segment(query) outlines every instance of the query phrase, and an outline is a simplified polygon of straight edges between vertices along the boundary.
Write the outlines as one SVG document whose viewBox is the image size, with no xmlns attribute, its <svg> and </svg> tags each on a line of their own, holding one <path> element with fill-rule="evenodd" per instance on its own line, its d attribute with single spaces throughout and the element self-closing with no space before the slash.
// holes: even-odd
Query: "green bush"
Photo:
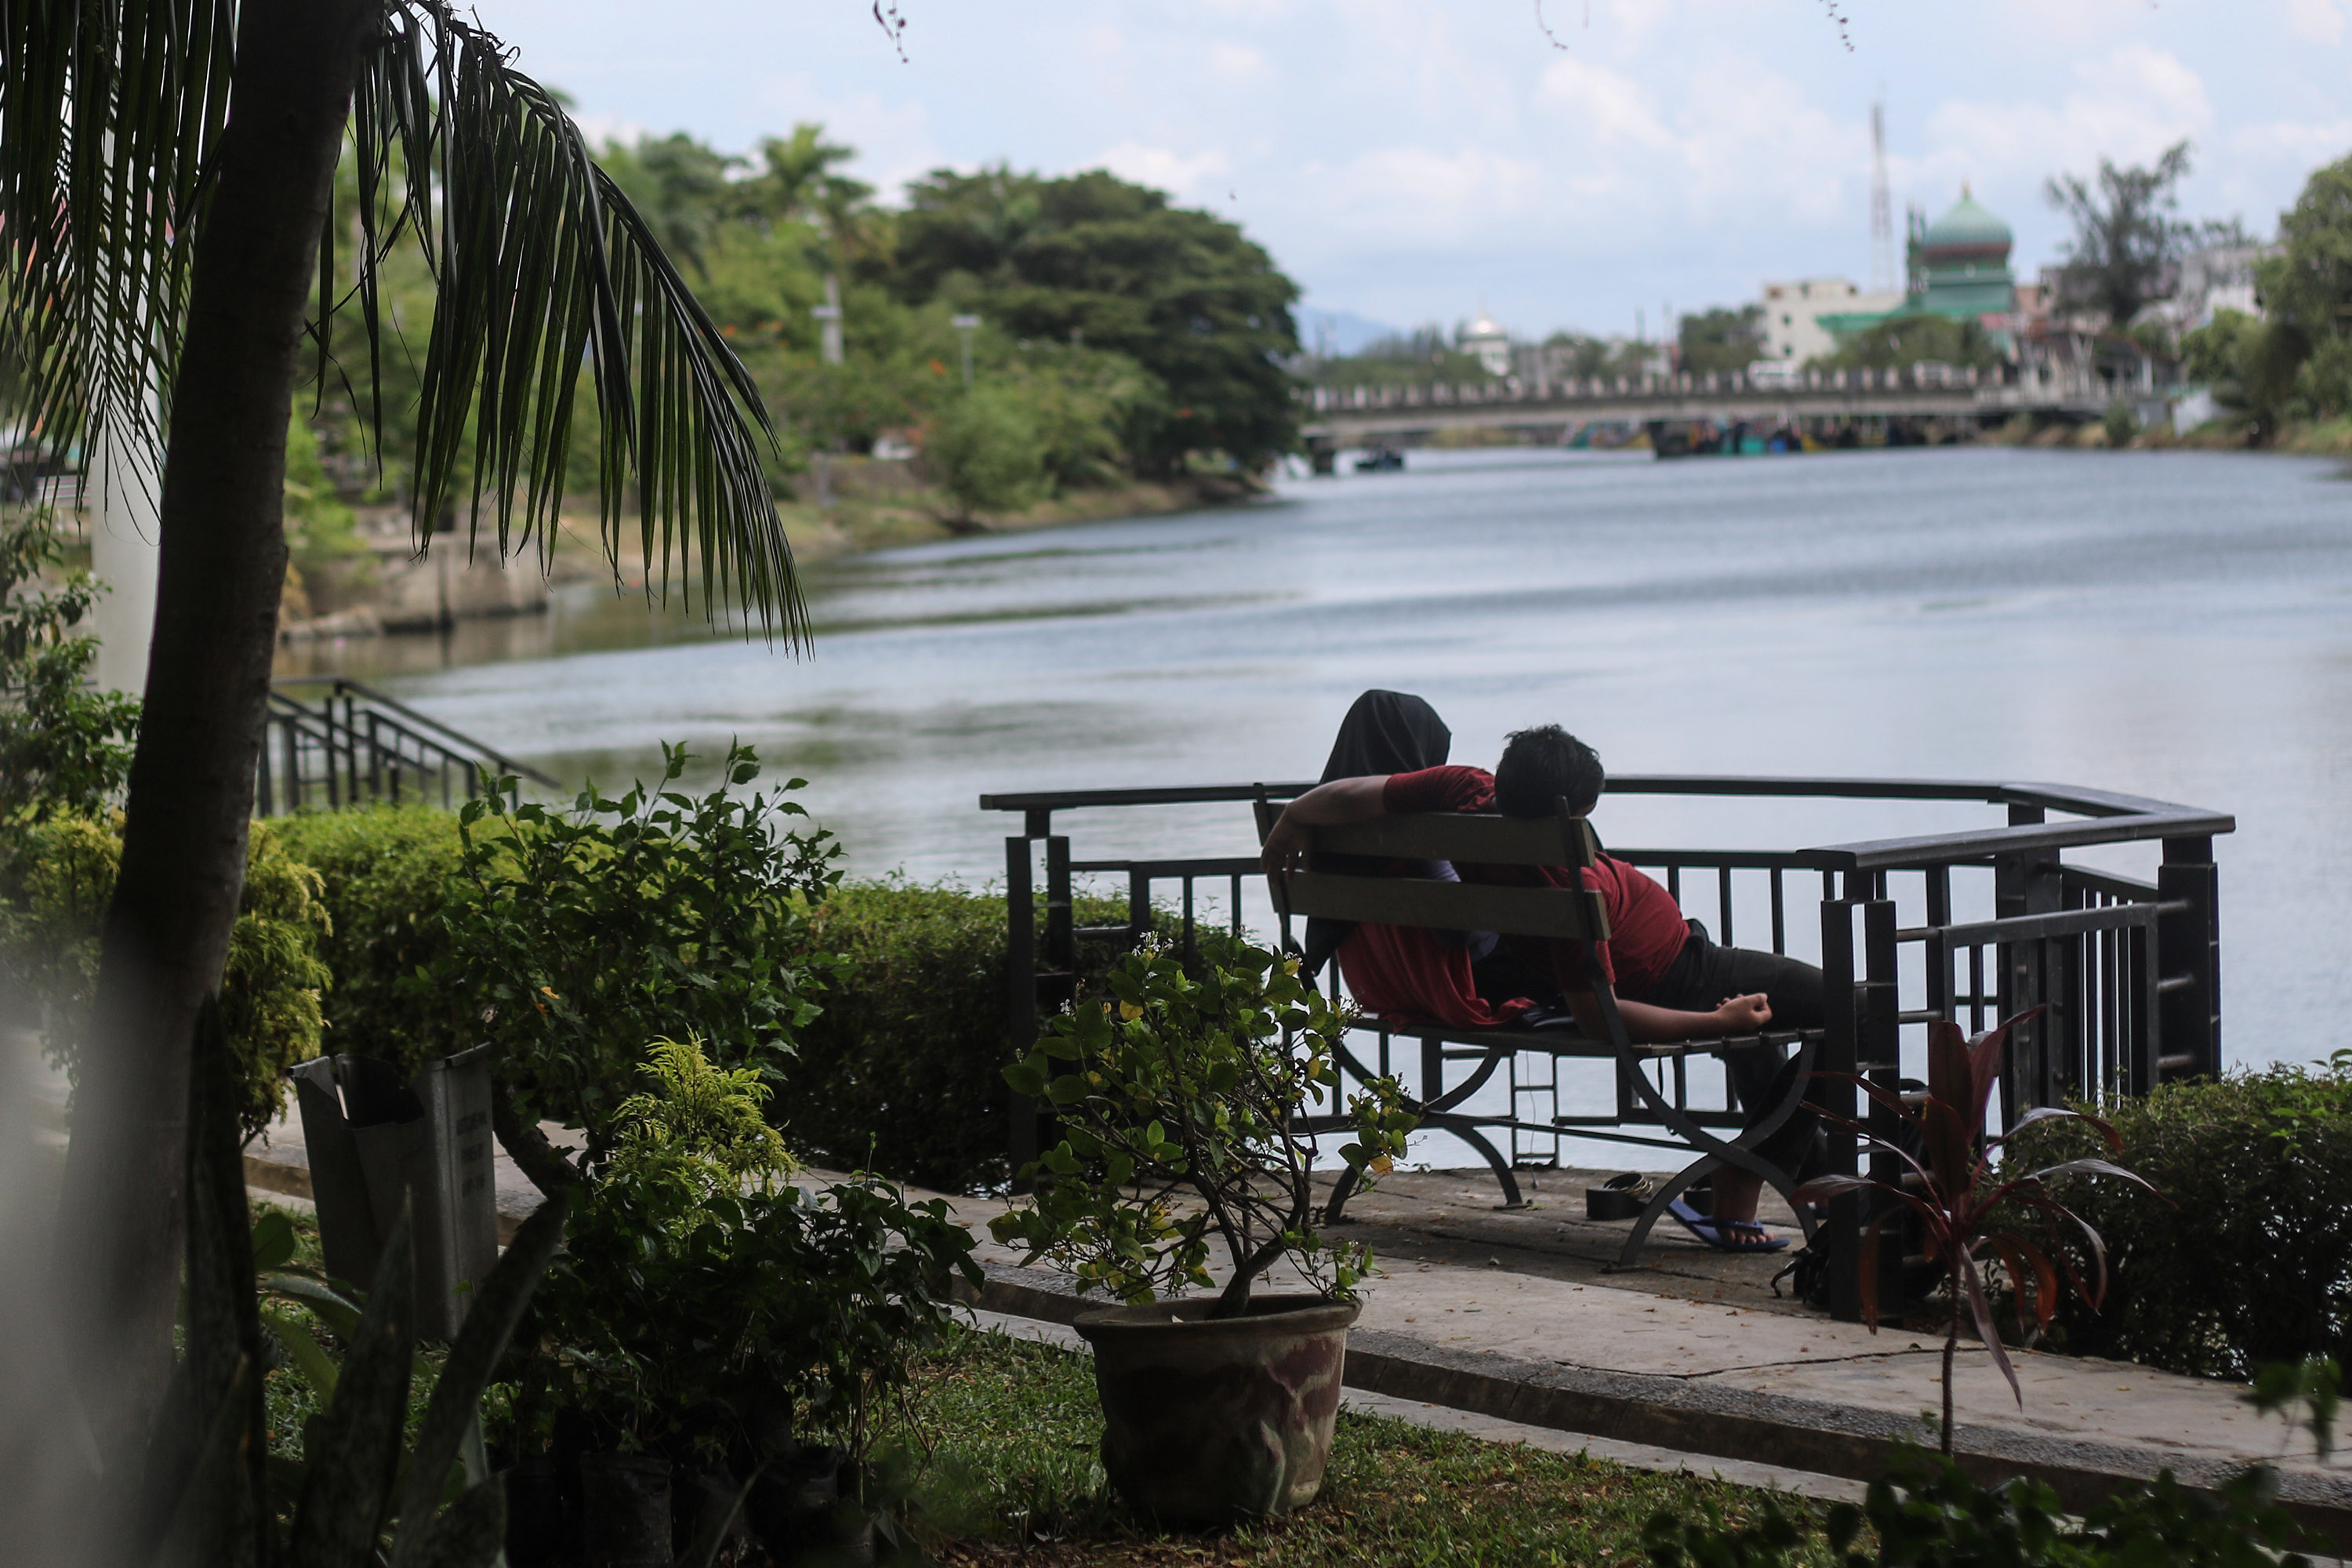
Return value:
<svg viewBox="0 0 2352 1568">
<path fill-rule="evenodd" d="M 383 806 L 291 816 L 272 824 L 288 854 L 319 872 L 331 930 L 319 941 L 319 954 L 334 978 L 324 1001 L 327 1050 L 375 1057 L 396 1064 L 404 1074 L 474 1043 L 465 1006 L 429 978 L 450 952 L 443 915 L 462 849 L 457 813 L 422 806 Z"/>
<path fill-rule="evenodd" d="M 463 854 L 446 913 L 449 947 L 434 972 L 434 984 L 480 1019 L 480 1037 L 495 1046 L 493 1106 L 500 1138 L 541 1187 L 593 1173 L 613 1150 L 614 1110 L 635 1091 L 650 1040 L 693 1036 L 719 1068 L 754 1069 L 766 1083 L 779 1084 L 798 1029 L 816 1013 L 814 967 L 830 967 L 803 934 L 805 910 L 837 876 L 828 833 L 785 831 L 782 823 L 804 812 L 780 793 L 731 794 L 757 778 L 761 766 L 749 748 L 732 747 L 722 768 L 726 784 L 697 799 L 673 788 L 691 759 L 684 747 L 664 746 L 665 775 L 658 790 L 636 786 L 617 800 L 583 791 L 570 811 L 509 804 L 502 793 L 469 801 L 459 817 Z M 565 1176 L 516 1146 L 545 1118 L 587 1132 L 582 1167 Z"/>
<path fill-rule="evenodd" d="M 1035 498 L 1044 483 L 1046 451 L 1035 411 L 1027 400 L 1010 389 L 977 387 L 946 405 L 935 419 L 923 448 L 961 518 L 968 521 L 978 511 L 1003 512 L 1019 509 Z"/>
<path fill-rule="evenodd" d="M 92 689 L 86 682 L 98 648 L 94 637 L 76 632 L 105 589 L 84 571 L 62 572 L 63 550 L 50 511 L 41 508 L 0 523 L 0 829 L 11 818 L 42 816 L 58 808 L 96 815 L 118 796 L 127 778 L 140 705 L 136 698 Z"/>
<path fill-rule="evenodd" d="M 809 942 L 837 960 L 839 968 L 821 997 L 823 1011 L 803 1026 L 780 1101 L 789 1138 L 811 1161 L 839 1169 L 871 1169 L 936 1190 L 971 1192 L 1002 1187 L 1008 1180 L 1009 1092 L 1001 1072 L 1011 1060 L 1007 1038 L 1007 915 L 1004 897 L 952 887 L 927 887 L 894 879 L 837 886 L 808 921 Z M 1073 913 L 1079 926 L 1124 924 L 1126 900 L 1079 897 Z M 1099 974 L 1116 954 L 1113 943 L 1081 943 L 1081 977 Z"/>
<path fill-rule="evenodd" d="M 2124 1139 L 2119 1163 L 2147 1177 L 2171 1203 L 2158 1203 L 2118 1184 L 2077 1178 L 2052 1183 L 2052 1194 L 2081 1214 L 2107 1242 L 2112 1276 L 2108 1301 L 2098 1312 L 2063 1300 L 2053 1342 L 2068 1352 L 2132 1360 L 2185 1373 L 2244 1381 L 2259 1364 L 2325 1355 L 2352 1365 L 2352 1052 L 2344 1052 L 2328 1071 L 2285 1066 L 2217 1080 L 2170 1085 L 2105 1111 Z M 2007 1158 L 2034 1164 L 2105 1151 L 2081 1123 L 2027 1127 L 2011 1142 Z"/>
<path fill-rule="evenodd" d="M 938 1341 L 952 1322 L 951 1280 L 980 1284 L 971 1236 L 939 1200 L 909 1206 L 892 1187 L 863 1178 L 811 1194 L 787 1181 L 788 1159 L 761 1114 L 770 1090 L 754 1069 L 715 1069 L 697 1044 L 659 1041 L 639 1077 L 644 1087 L 615 1109 L 612 1154 L 574 1209 L 563 1254 L 533 1303 L 533 1328 L 513 1358 L 510 1447 L 535 1450 L 551 1439 L 560 1415 L 585 1421 L 600 1447 L 654 1449 L 695 1470 L 730 1468 L 740 1476 L 789 1458 L 774 1447 L 799 1405 L 816 1426 L 841 1434 L 861 1460 L 875 1408 L 907 1384 L 908 1357 Z"/>
<path fill-rule="evenodd" d="M 273 1121 L 285 1101 L 287 1068 L 318 1054 L 322 1029 L 320 994 L 331 977 L 317 951 L 331 927 L 317 872 L 291 858 L 268 824 L 252 824 L 239 916 L 233 928 L 221 992 L 221 1014 L 237 1078 L 237 1111 L 247 1141 Z M 77 1083 L 98 970 L 102 923 L 119 868 L 121 841 L 118 824 L 63 811 L 39 823 L 14 823 L 0 869 L 0 982 L 44 1008 L 47 1049 Z"/>
<path fill-rule="evenodd" d="M 2051 1488 L 2020 1477 L 1990 1489 L 1972 1481 L 1948 1459 L 1911 1454 L 1870 1485 L 1864 1504 L 1834 1503 L 1823 1520 L 1830 1552 L 1822 1552 L 1798 1521 L 1769 1499 L 1754 1524 L 1728 1525 L 1711 1508 L 1699 1517 L 1661 1513 L 1644 1529 L 1644 1548 L 1654 1568 L 2311 1568 L 2310 1560 L 2291 1550 L 2303 1542 L 2303 1531 L 2277 1500 L 2278 1477 L 2268 1466 L 2249 1467 L 2209 1491 L 2185 1489 L 2165 1469 L 2152 1482 L 2131 1479 L 2079 1520 L 2065 1513 Z"/>
</svg>

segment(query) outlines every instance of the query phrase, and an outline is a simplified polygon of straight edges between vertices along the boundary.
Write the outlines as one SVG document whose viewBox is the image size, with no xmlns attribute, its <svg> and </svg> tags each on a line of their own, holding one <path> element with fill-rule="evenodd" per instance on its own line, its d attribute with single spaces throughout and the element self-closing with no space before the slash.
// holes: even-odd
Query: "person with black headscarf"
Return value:
<svg viewBox="0 0 2352 1568">
<path fill-rule="evenodd" d="M 1420 696 L 1377 689 L 1361 692 L 1343 719 L 1319 783 L 1372 775 L 1413 773 L 1444 764 L 1450 756 L 1451 731 L 1430 704 Z M 1307 922 L 1303 946 L 1303 969 L 1310 976 L 1318 973 L 1357 927 L 1351 922 L 1316 917 Z M 1337 873 L 1402 874 L 1381 862 L 1335 855 L 1321 868 Z M 1440 862 L 1410 873 L 1454 879 L 1451 868 Z"/>
</svg>

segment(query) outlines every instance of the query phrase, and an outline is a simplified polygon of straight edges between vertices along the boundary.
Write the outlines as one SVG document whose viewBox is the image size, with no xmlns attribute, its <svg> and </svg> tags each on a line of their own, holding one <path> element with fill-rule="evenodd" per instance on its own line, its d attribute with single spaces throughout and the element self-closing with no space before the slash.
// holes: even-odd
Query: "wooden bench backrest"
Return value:
<svg viewBox="0 0 2352 1568">
<path fill-rule="evenodd" d="M 1412 876 L 1351 875 L 1309 869 L 1268 878 L 1275 906 L 1280 914 L 1451 931 L 1489 931 L 1502 934 L 1603 942 L 1610 936 L 1605 910 L 1599 894 L 1578 888 L 1522 887 Z M 1394 816 L 1312 829 L 1310 867 L 1329 854 L 1386 859 L 1443 860 L 1463 865 L 1589 867 L 1595 853 L 1590 828 L 1563 809 L 1556 817 L 1530 819 L 1454 813 Z M 1261 801 L 1258 825 L 1262 842 L 1279 813 Z"/>
</svg>

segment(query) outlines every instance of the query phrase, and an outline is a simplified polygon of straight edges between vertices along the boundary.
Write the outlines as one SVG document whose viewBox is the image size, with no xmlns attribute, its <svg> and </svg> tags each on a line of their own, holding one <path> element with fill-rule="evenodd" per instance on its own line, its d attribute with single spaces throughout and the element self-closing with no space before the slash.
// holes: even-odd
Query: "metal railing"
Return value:
<svg viewBox="0 0 2352 1568">
<path fill-rule="evenodd" d="M 313 808 L 339 809 L 359 804 L 419 802 L 449 806 L 480 794 L 485 770 L 493 777 L 511 775 L 556 790 L 561 782 L 358 681 L 337 676 L 291 679 L 273 684 L 257 779 L 256 812 L 264 816 Z M 306 702 L 288 689 L 324 689 Z"/>
<path fill-rule="evenodd" d="M 1785 850 L 1611 848 L 1613 856 L 1651 872 L 1727 946 L 1742 941 L 1742 907 L 1753 933 L 1759 897 L 1774 952 L 1817 921 L 1828 1008 L 1814 1100 L 1891 1139 L 1894 1114 L 1857 1091 L 1857 1079 L 1900 1095 L 1906 1037 L 1917 1059 L 1928 1020 L 1951 1020 L 1972 1031 L 2038 1005 L 2043 1011 L 2012 1034 L 1998 1107 L 2003 1127 L 2034 1106 L 2143 1094 L 2163 1081 L 2221 1070 L 2218 889 L 2212 839 L 2235 829 L 2229 814 L 2075 786 L 1987 781 L 1659 775 L 1612 776 L 1610 795 L 1977 803 L 2005 810 L 1999 826 Z M 1150 926 L 1155 889 L 1176 885 L 1190 942 L 1200 883 L 1227 895 L 1229 925 L 1241 930 L 1244 889 L 1257 873 L 1255 856 L 1151 860 L 1071 859 L 1068 835 L 1053 830 L 1055 813 L 1294 798 L 1312 783 L 983 795 L 982 809 L 1021 813 L 1024 830 L 1006 838 L 1010 959 L 1008 1049 L 1017 1056 L 1035 1040 L 1040 1014 L 1071 999 L 1080 940 L 1135 942 Z M 1557 1063 L 1530 1043 L 1503 1074 L 1508 1108 L 1481 1124 L 1510 1134 L 1512 1162 L 1557 1160 L 1560 1136 L 1612 1138 L 1607 1129 L 1560 1106 Z M 1126 877 L 1129 908 L 1126 925 L 1077 929 L 1070 916 L 1073 877 Z M 1852 1198 L 1832 1213 L 1832 1310 L 1846 1318 L 1860 1312 L 1853 1255 L 1864 1213 Z M 2161 847 L 2156 879 L 2146 882 L 2066 862 L 2067 851 L 2148 841 Z M 1009 1138 L 1015 1169 L 1036 1155 L 1035 1111 L 1016 1101 Z M 1853 1173 L 1861 1165 L 1856 1138 L 1832 1131 L 1831 1169 Z M 1900 1300 L 1900 1248 L 1883 1253 L 1885 1300 Z M 1036 847 L 1043 843 L 1045 919 L 1038 929 Z M 1900 1182 L 1893 1156 L 1872 1158 L 1877 1179 Z M 1246 814 L 1235 813 L 1234 837 L 1244 847 L 1255 841 Z M 1903 906 L 1919 911 L 1915 924 L 1898 922 Z"/>
</svg>

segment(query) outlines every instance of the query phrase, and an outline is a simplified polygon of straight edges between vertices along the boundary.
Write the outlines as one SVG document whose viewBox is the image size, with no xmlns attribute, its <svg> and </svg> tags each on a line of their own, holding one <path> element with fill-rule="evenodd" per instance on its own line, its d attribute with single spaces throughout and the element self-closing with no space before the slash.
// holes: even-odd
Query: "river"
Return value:
<svg viewBox="0 0 2352 1568">
<path fill-rule="evenodd" d="M 597 590 L 569 590 L 549 616 L 305 650 L 303 662 L 382 681 L 428 713 L 564 776 L 619 784 L 654 769 L 661 738 L 714 752 L 740 734 L 779 773 L 805 775 L 809 807 L 844 837 L 856 870 L 983 881 L 1001 875 L 1005 819 L 974 808 L 982 791 L 1312 777 L 1352 696 L 1378 685 L 1424 693 L 1454 726 L 1455 761 L 1491 763 L 1507 729 L 1556 719 L 1623 771 L 2010 777 L 2076 783 L 2235 812 L 2240 830 L 2221 843 L 2226 1048 L 2233 1061 L 2307 1060 L 2337 1046 L 2352 901 L 2352 847 L 2339 823 L 2352 777 L 2352 491 L 2336 463 L 2261 455 L 1950 448 L 1676 463 L 1534 450 L 1415 455 L 1407 472 L 1284 482 L 1267 501 L 1236 509 L 966 540 L 812 564 L 806 577 L 818 637 L 803 658 Z M 1612 842 L 1796 845 L 1993 821 L 1982 808 L 1672 803 L 1605 800 L 1595 820 Z M 1070 817 L 1077 854 L 1245 852 L 1251 837 L 1241 807 Z M 2098 863 L 2146 875 L 2151 857 L 2120 849 Z"/>
</svg>

